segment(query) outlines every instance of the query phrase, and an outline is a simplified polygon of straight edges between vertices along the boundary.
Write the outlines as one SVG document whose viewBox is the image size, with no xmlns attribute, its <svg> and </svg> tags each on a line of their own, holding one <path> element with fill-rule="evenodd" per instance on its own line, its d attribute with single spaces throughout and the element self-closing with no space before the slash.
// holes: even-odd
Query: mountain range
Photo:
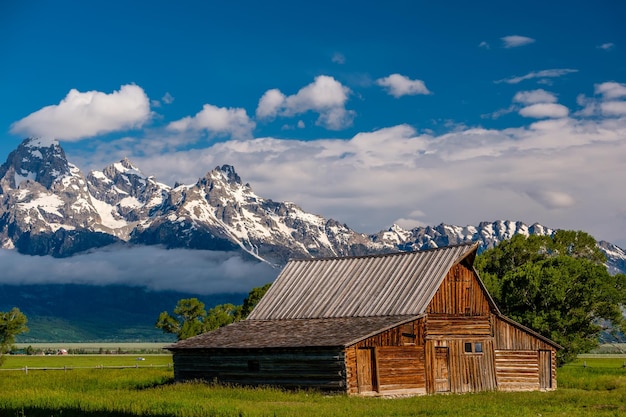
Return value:
<svg viewBox="0 0 626 417">
<path fill-rule="evenodd" d="M 276 202 L 256 195 L 249 184 L 243 183 L 233 166 L 223 165 L 210 171 L 193 184 L 176 184 L 172 187 L 159 182 L 154 176 L 147 176 L 130 160 L 124 159 L 97 171 L 92 171 L 86 174 L 67 160 L 64 150 L 57 141 L 32 138 L 23 141 L 0 167 L 0 247 L 27 255 L 64 258 L 114 245 L 140 246 L 153 245 L 170 249 L 179 248 L 235 253 L 249 262 L 266 263 L 279 271 L 289 258 L 343 256 L 350 256 L 422 249 L 469 242 L 480 242 L 482 251 L 516 234 L 548 235 L 554 233 L 553 229 L 539 224 L 527 225 L 521 222 L 500 220 L 464 227 L 444 224 L 405 230 L 396 225 L 375 234 L 359 233 L 338 221 L 307 212 L 292 202 Z M 607 256 L 607 268 L 612 272 L 626 272 L 626 251 L 610 242 L 601 241 L 597 244 Z M 3 284 L 5 297 L 0 296 L 0 310 L 25 291 L 40 294 L 51 292 L 66 293 L 68 289 L 44 291 L 22 288 L 17 292 Z M 39 308 L 36 316 L 49 318 L 45 309 Z M 25 295 L 24 303 L 39 303 Z M 243 294 L 237 294 L 229 299 L 236 300 Z M 173 305 L 164 305 L 161 309 L 171 309 Z M 216 297 L 222 302 L 229 297 Z M 33 306 L 21 308 L 27 312 Z"/>
</svg>

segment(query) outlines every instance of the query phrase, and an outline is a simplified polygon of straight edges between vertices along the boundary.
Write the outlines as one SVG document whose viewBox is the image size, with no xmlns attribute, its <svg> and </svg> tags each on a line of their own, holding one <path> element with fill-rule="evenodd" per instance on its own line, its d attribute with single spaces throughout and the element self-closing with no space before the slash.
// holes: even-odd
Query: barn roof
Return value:
<svg viewBox="0 0 626 417">
<path fill-rule="evenodd" d="M 316 319 L 258 320 L 248 320 L 240 321 L 204 334 L 180 341 L 166 348 L 171 350 L 184 349 L 202 349 L 227 348 L 231 349 L 301 347 L 341 347 L 348 346 L 372 335 L 417 318 L 413 316 L 390 316 L 385 317 L 367 317 Z"/>
<path fill-rule="evenodd" d="M 478 244 L 465 244 L 421 251 L 369 256 L 300 260 L 293 260 L 289 262 L 246 320 L 284 320 L 356 317 L 413 316 L 423 314 L 450 268 L 464 259 L 476 255 Z"/>
</svg>

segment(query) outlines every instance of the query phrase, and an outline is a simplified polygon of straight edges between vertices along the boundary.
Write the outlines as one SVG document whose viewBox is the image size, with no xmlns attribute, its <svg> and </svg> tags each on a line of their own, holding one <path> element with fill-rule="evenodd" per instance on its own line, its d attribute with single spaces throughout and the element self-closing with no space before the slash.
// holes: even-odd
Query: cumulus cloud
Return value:
<svg viewBox="0 0 626 417">
<path fill-rule="evenodd" d="M 486 41 L 482 41 L 481 43 L 480 41 L 479 47 L 482 48 L 486 49 L 490 49 L 490 45 Z"/>
<path fill-rule="evenodd" d="M 73 88 L 59 104 L 47 106 L 12 124 L 11 132 L 15 134 L 22 134 L 30 136 L 49 137 L 69 141 L 74 141 L 112 132 L 142 127 L 151 118 L 150 100 L 141 87 L 133 84 L 121 86 L 120 90 L 109 94 L 97 91 L 81 92 Z"/>
<path fill-rule="evenodd" d="M 604 99 L 614 99 L 619 98 L 626 97 L 626 84 L 610 81 L 612 82 L 606 82 L 595 85 L 595 94 L 602 95 Z"/>
<path fill-rule="evenodd" d="M 536 103 L 523 108 L 519 112 L 519 114 L 524 117 L 535 118 L 558 118 L 567 117 L 569 113 L 569 109 L 561 104 L 551 103 Z"/>
<path fill-rule="evenodd" d="M 66 258 L 39 257 L 18 254 L 16 251 L 0 250 L 0 259 L 4 272 L 0 283 L 25 285 L 34 284 L 51 284 L 124 285 L 136 286 L 158 291 L 169 290 L 201 294 L 230 293 L 246 293 L 252 288 L 274 280 L 279 272 L 266 264 L 246 261 L 234 253 L 177 249 L 166 250 L 158 247 L 119 247 L 115 246 Z"/>
<path fill-rule="evenodd" d="M 412 80 L 403 75 L 395 73 L 383 78 L 377 79 L 376 84 L 382 87 L 391 95 L 397 98 L 407 95 L 421 95 L 419 94 L 427 95 L 432 93 L 426 88 L 424 81 L 420 80 Z"/>
<path fill-rule="evenodd" d="M 239 108 L 226 108 L 205 104 L 202 110 L 192 117 L 188 116 L 179 120 L 170 123 L 167 127 L 168 130 L 177 132 L 194 131 L 206 131 L 212 135 L 229 135 L 234 138 L 241 139 L 246 139 L 252 137 L 252 132 L 257 125 L 248 117 L 245 109 Z"/>
<path fill-rule="evenodd" d="M 258 119 L 270 119 L 277 116 L 286 117 L 291 117 L 311 111 L 318 113 L 317 125 L 333 130 L 340 130 L 351 125 L 355 114 L 353 111 L 347 110 L 345 106 L 351 92 L 349 88 L 344 86 L 332 77 L 322 75 L 316 77 L 312 83 L 300 89 L 296 94 L 287 96 L 277 89 L 273 89 L 266 91 L 259 101 L 256 112 Z"/>
<path fill-rule="evenodd" d="M 538 90 L 525 91 L 521 91 L 515 94 L 513 101 L 527 105 L 539 103 L 554 103 L 558 100 L 555 95 L 542 89 L 536 89 Z"/>
<path fill-rule="evenodd" d="M 530 44 L 535 42 L 535 39 L 529 37 L 516 35 L 508 35 L 510 36 L 505 36 L 501 38 L 504 48 L 513 48 L 522 46 Z"/>
<path fill-rule="evenodd" d="M 357 134 L 348 139 L 300 140 L 296 137 L 278 139 L 269 137 L 214 143 L 204 149 L 182 150 L 161 155 L 138 153 L 153 141 L 133 145 L 126 154 L 145 172 L 171 185 L 176 181 L 193 183 L 208 170 L 225 163 L 233 164 L 242 180 L 250 183 L 257 195 L 277 201 L 293 201 L 306 210 L 345 223 L 359 232 L 374 233 L 400 222 L 404 225 L 435 225 L 442 222 L 460 225 L 474 225 L 483 220 L 508 219 L 530 223 L 539 222 L 553 228 L 582 229 L 601 239 L 624 241 L 626 195 L 615 191 L 623 188 L 623 176 L 618 174 L 626 171 L 626 116 L 607 117 L 600 112 L 600 103 L 623 102 L 619 99 L 603 100 L 599 93 L 595 117 L 581 117 L 576 113 L 563 117 L 532 118 L 529 125 L 515 128 L 489 129 L 452 124 L 445 133 L 438 134 L 406 125 L 398 125 Z M 554 104 L 551 94 L 520 94 L 514 105 L 528 107 L 538 104 Z M 557 116 L 565 116 L 567 108 L 553 107 Z M 113 150 L 116 155 L 127 142 L 120 143 Z M 546 108 L 536 115 L 546 116 Z M 542 96 L 544 103 L 533 103 Z"/>
<path fill-rule="evenodd" d="M 265 92 L 259 101 L 259 103 L 256 112 L 256 117 L 262 119 L 270 119 L 276 117 L 281 108 L 286 100 L 286 96 L 278 89 L 272 89 Z"/>
<path fill-rule="evenodd" d="M 608 101 L 600 104 L 600 109 L 603 115 L 610 116 L 626 116 L 626 101 Z"/>
<path fill-rule="evenodd" d="M 626 84 L 611 81 L 598 84 L 596 84 L 594 89 L 595 95 L 600 97 L 588 97 L 583 94 L 578 95 L 576 103 L 584 108 L 577 112 L 576 115 L 586 117 L 602 116 L 613 117 L 618 117 L 626 115 L 626 101 L 620 100 L 626 98 Z"/>
<path fill-rule="evenodd" d="M 555 78 L 563 76 L 572 73 L 578 72 L 578 69 L 547 69 L 549 70 L 534 71 L 522 76 L 513 77 L 499 80 L 495 81 L 495 83 L 500 83 L 517 84 L 521 82 L 526 80 L 535 79 L 544 80 L 550 78 Z"/>
<path fill-rule="evenodd" d="M 542 106 L 528 109 L 529 106 L 542 103 L 556 103 L 557 99 L 556 95 L 553 94 L 542 89 L 536 89 L 538 90 L 522 91 L 517 92 L 513 98 L 513 103 L 507 108 L 501 109 L 492 113 L 480 115 L 483 118 L 497 119 L 500 117 L 515 112 L 520 112 L 520 105 L 527 106 L 523 112 L 527 114 L 533 114 L 538 112 Z"/>
</svg>

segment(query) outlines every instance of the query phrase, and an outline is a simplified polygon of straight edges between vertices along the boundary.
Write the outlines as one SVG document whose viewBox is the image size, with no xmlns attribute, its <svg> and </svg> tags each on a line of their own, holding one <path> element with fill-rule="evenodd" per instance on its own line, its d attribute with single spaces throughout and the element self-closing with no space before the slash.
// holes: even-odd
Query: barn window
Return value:
<svg viewBox="0 0 626 417">
<path fill-rule="evenodd" d="M 260 368 L 260 364 L 258 360 L 248 360 L 248 371 L 251 372 L 259 372 Z"/>
<path fill-rule="evenodd" d="M 469 342 L 465 342 L 464 345 L 464 352 L 467 353 L 483 353 L 483 349 L 482 342 L 474 342 L 476 343 Z"/>
</svg>

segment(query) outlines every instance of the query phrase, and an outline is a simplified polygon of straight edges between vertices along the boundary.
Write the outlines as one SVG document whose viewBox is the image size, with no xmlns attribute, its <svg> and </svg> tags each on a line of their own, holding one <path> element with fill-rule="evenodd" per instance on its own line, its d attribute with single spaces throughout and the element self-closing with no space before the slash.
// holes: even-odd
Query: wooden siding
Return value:
<svg viewBox="0 0 626 417">
<path fill-rule="evenodd" d="M 497 389 L 494 363 L 493 344 L 492 339 L 469 338 L 465 339 L 441 340 L 427 340 L 425 347 L 425 359 L 427 382 L 427 393 L 443 392 L 441 377 L 444 373 L 440 368 L 442 364 L 442 359 L 437 357 L 437 352 L 442 352 L 441 348 L 448 348 L 448 359 L 449 391 L 455 393 L 475 392 Z M 482 343 L 483 353 L 465 353 L 464 347 L 466 343 Z"/>
<path fill-rule="evenodd" d="M 398 391 L 416 393 L 425 393 L 426 386 L 424 340 L 424 319 L 418 319 L 395 327 L 374 335 L 346 348 L 345 352 L 346 386 L 347 392 L 351 394 L 370 394 L 375 391 L 384 394 L 385 392 Z M 370 362 L 366 362 L 368 357 Z"/>
<path fill-rule="evenodd" d="M 258 386 L 279 386 L 289 388 L 297 387 L 345 391 L 346 359 L 342 348 L 311 348 L 307 349 L 253 349 L 204 350 L 198 349 L 176 351 L 173 356 L 175 380 L 185 380 L 202 379 L 207 381 L 230 384 Z"/>
<path fill-rule="evenodd" d="M 493 316 L 494 326 L 494 332 L 496 347 L 496 349 L 511 350 L 555 350 L 554 346 L 551 345 L 521 328 L 513 325 L 497 316 Z"/>
<path fill-rule="evenodd" d="M 481 286 L 473 269 L 464 263 L 459 263 L 450 269 L 428 306 L 426 312 L 432 314 L 447 314 L 451 315 L 480 316 L 488 315 L 490 312 L 490 305 L 487 297 Z"/>
<path fill-rule="evenodd" d="M 498 390 L 509 391 L 539 390 L 539 378 L 538 351 L 532 350 L 495 350 L 496 371 L 498 386 Z"/>
<path fill-rule="evenodd" d="M 426 316 L 425 325 L 425 336 L 428 338 L 445 338 L 458 337 L 481 336 L 492 337 L 492 332 L 491 321 L 489 315 L 483 316 L 465 316 L 435 315 Z"/>
<path fill-rule="evenodd" d="M 498 377 L 498 385 L 500 390 L 521 390 L 556 389 L 557 385 L 556 374 L 556 348 L 540 338 L 525 330 L 521 326 L 517 326 L 497 316 L 494 316 L 494 340 L 496 352 L 496 370 Z M 540 362 L 540 355 L 543 359 Z"/>
<path fill-rule="evenodd" d="M 369 337 L 355 344 L 355 346 L 359 348 L 367 347 L 390 346 L 417 345 L 424 345 L 424 319 L 418 319 L 392 328 L 378 334 Z"/>
<path fill-rule="evenodd" d="M 387 346 L 375 348 L 379 391 L 382 392 L 392 390 L 419 389 L 425 390 L 426 383 L 425 378 L 425 356 L 423 347 L 411 346 Z"/>
</svg>

